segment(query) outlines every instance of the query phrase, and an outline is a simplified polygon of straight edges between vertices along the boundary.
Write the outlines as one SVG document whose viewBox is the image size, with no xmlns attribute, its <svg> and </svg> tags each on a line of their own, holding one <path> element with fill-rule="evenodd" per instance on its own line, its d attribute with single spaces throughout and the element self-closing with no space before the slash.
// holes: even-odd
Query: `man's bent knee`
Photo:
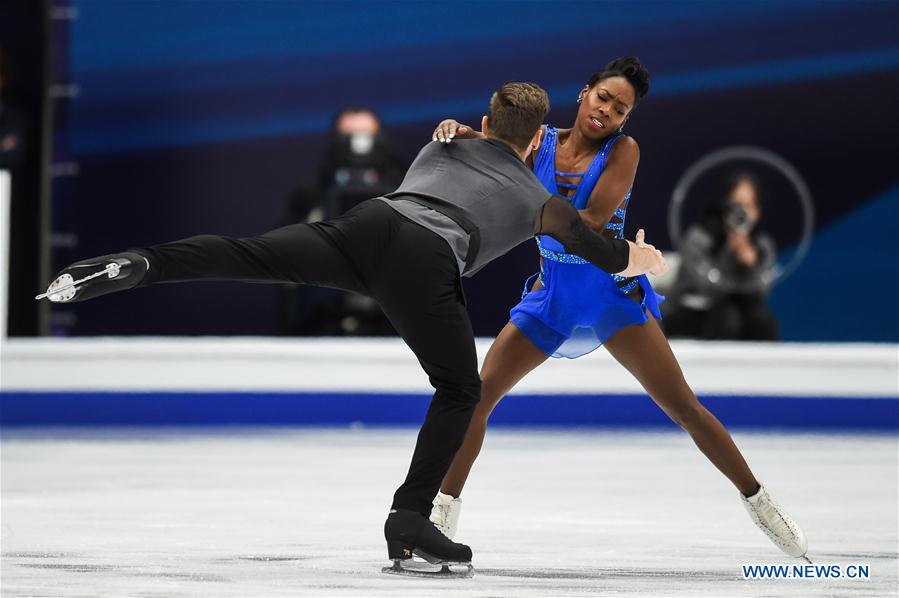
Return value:
<svg viewBox="0 0 899 598">
<path fill-rule="evenodd" d="M 435 395 L 435 399 L 439 399 L 443 401 L 451 402 L 473 407 L 478 404 L 481 398 L 481 384 L 479 379 L 464 384 L 446 385 L 442 385 L 437 387 Z"/>
</svg>

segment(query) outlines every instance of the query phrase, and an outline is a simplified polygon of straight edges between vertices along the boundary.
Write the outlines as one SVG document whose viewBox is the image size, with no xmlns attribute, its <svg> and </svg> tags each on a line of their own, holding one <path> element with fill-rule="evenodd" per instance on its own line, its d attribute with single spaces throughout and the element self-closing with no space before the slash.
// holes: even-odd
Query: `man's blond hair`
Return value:
<svg viewBox="0 0 899 598">
<path fill-rule="evenodd" d="M 541 125 L 550 108 L 549 100 L 545 91 L 535 83 L 519 82 L 507 82 L 496 91 L 491 98 L 488 109 L 489 135 L 505 141 L 522 150 L 527 146 Z"/>
</svg>

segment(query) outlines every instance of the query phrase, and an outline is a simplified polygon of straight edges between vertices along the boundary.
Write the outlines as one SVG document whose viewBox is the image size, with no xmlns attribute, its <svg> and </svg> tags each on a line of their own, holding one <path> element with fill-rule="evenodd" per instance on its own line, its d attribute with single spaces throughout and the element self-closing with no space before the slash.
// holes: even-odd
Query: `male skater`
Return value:
<svg viewBox="0 0 899 598">
<path fill-rule="evenodd" d="M 492 95 L 483 126 L 486 139 L 462 140 L 452 144 L 429 143 L 421 151 L 398 189 L 384 197 L 367 200 L 337 219 L 310 224 L 295 224 L 254 237 L 241 239 L 206 235 L 77 262 L 63 270 L 44 295 L 54 302 L 73 302 L 149 284 L 209 279 L 312 284 L 364 293 L 374 298 L 427 373 L 435 392 L 418 437 L 407 478 L 395 493 L 384 530 L 393 572 L 400 572 L 414 553 L 434 564 L 467 566 L 470 575 L 471 548 L 444 537 L 428 520 L 433 497 L 463 439 L 481 392 L 473 334 L 461 288 L 460 274 L 467 277 L 536 233 L 553 236 L 569 251 L 610 272 L 631 276 L 665 271 L 663 256 L 638 235 L 636 243 L 611 239 L 588 230 L 570 203 L 546 191 L 523 161 L 540 142 L 540 126 L 550 107 L 546 94 L 537 84 L 508 82 Z"/>
</svg>

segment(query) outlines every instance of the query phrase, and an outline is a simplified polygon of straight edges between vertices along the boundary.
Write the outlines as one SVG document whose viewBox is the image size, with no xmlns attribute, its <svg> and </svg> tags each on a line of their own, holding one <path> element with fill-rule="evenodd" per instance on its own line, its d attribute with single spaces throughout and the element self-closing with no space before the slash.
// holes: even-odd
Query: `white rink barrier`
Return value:
<svg viewBox="0 0 899 598">
<path fill-rule="evenodd" d="M 162 338 L 111 337 L 107 338 L 11 339 L 0 345 L 2 391 L 220 391 L 337 392 L 430 392 L 428 381 L 410 350 L 398 339 L 299 339 L 232 337 Z M 887 344 L 783 344 L 674 341 L 672 347 L 692 388 L 699 394 L 896 397 L 899 393 L 899 346 Z M 641 386 L 603 349 L 576 360 L 551 359 L 523 380 L 513 393 L 568 394 L 643 393 Z M 478 339 L 477 350 L 482 361 L 492 339 Z"/>
<path fill-rule="evenodd" d="M 1 345 L 0 424 L 5 425 L 84 424 L 243 424 L 339 425 L 350 423 L 400 425 L 420 423 L 432 390 L 411 351 L 398 339 L 164 338 L 9 339 Z M 899 348 L 895 345 L 674 342 L 673 347 L 692 389 L 727 425 L 768 428 L 899 430 Z M 513 425 L 595 425 L 648 426 L 671 425 L 634 379 L 602 349 L 577 360 L 550 360 L 522 381 L 511 394 L 517 398 L 501 403 L 491 421 Z M 478 339 L 478 353 L 483 359 L 491 340 Z"/>
</svg>

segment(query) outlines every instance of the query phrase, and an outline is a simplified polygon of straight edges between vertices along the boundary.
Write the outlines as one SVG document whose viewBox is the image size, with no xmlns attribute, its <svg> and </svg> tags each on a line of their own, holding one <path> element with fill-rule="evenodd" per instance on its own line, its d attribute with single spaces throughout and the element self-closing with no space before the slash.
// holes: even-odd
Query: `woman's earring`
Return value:
<svg viewBox="0 0 899 598">
<path fill-rule="evenodd" d="M 577 102 L 579 105 L 582 101 L 582 96 L 578 96 L 577 101 Z"/>
<path fill-rule="evenodd" d="M 619 126 L 618 134 L 622 134 L 623 132 L 623 124 L 620 128 Z"/>
</svg>

